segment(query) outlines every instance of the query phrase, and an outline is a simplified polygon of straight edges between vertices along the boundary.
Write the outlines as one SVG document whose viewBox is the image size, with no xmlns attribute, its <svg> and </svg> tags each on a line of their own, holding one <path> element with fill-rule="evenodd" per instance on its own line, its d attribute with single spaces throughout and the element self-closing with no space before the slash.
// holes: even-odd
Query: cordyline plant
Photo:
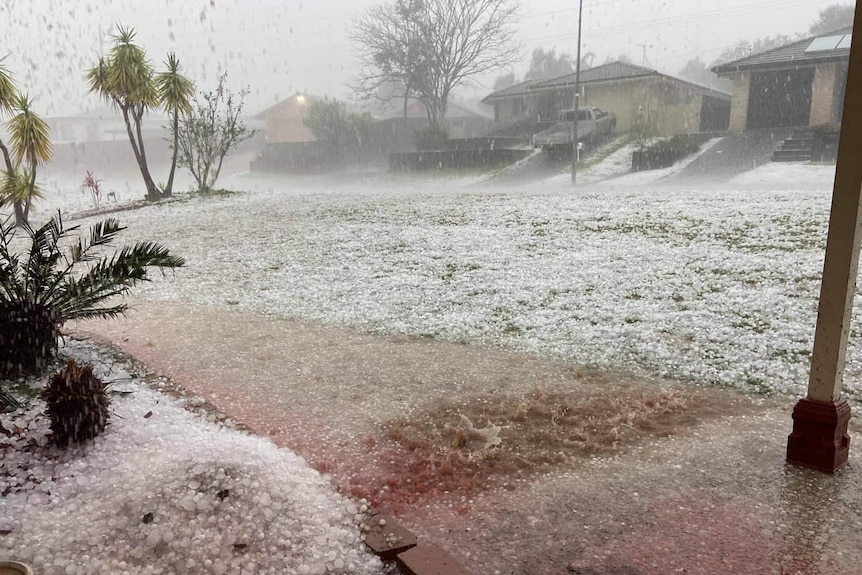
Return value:
<svg viewBox="0 0 862 575">
<path fill-rule="evenodd" d="M 100 188 L 101 180 L 97 179 L 93 173 L 87 169 L 85 177 L 82 183 L 82 188 L 87 188 L 90 192 L 94 207 L 96 209 L 100 208 L 101 194 L 101 190 Z"/>
<path fill-rule="evenodd" d="M 0 120 L 8 114 L 9 118 L 5 125 L 9 141 L 5 142 L 0 137 L 0 152 L 5 168 L 0 175 L 0 208 L 10 203 L 13 207 L 17 225 L 21 226 L 28 222 L 32 201 L 41 197 L 41 191 L 36 182 L 37 168 L 52 158 L 52 149 L 47 122 L 32 110 L 32 99 L 18 91 L 11 74 L 3 65 L 3 58 L 0 58 Z"/>
<path fill-rule="evenodd" d="M 147 273 L 149 268 L 176 268 L 184 265 L 184 260 L 169 253 L 168 249 L 156 243 L 138 242 L 105 256 L 102 252 L 124 228 L 114 219 L 107 219 L 94 225 L 86 239 L 69 237 L 78 227 L 65 228 L 59 213 L 39 229 L 23 226 L 30 242 L 29 253 L 15 253 L 12 247 L 16 229 L 9 220 L 0 223 L 0 378 L 39 372 L 56 353 L 59 330 L 69 320 L 115 317 L 126 314 L 127 304 L 100 306 L 110 297 L 126 295 L 132 287 L 149 279 Z"/>
</svg>

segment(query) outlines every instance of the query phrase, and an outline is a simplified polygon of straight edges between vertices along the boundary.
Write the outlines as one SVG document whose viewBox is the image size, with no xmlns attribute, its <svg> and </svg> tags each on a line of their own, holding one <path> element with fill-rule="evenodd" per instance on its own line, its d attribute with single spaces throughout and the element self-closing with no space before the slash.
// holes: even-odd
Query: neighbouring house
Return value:
<svg viewBox="0 0 862 575">
<path fill-rule="evenodd" d="M 252 163 L 251 170 L 256 171 L 297 172 L 317 171 L 331 166 L 335 160 L 326 146 L 317 140 L 311 130 L 304 125 L 303 120 L 311 104 L 322 99 L 308 94 L 297 94 L 258 114 L 255 118 L 263 123 L 266 136 L 264 148 Z M 408 98 L 406 106 L 403 98 L 395 98 L 361 106 L 348 106 L 347 112 L 370 119 L 372 125 L 364 140 L 361 149 L 351 150 L 349 157 L 340 157 L 341 161 L 361 163 L 385 163 L 390 152 L 416 149 L 417 133 L 429 127 L 427 112 L 422 102 L 414 98 Z M 444 126 L 450 138 L 469 138 L 477 135 L 493 123 L 490 117 L 467 109 L 451 102 L 448 107 Z"/>
<path fill-rule="evenodd" d="M 306 172 L 318 169 L 326 163 L 326 149 L 322 142 L 318 141 L 311 129 L 304 125 L 304 119 L 312 104 L 325 99 L 305 93 L 297 93 L 256 114 L 253 119 L 263 124 L 264 146 L 256 159 L 251 162 L 251 171 L 260 171 Z"/>
<path fill-rule="evenodd" d="M 285 99 L 257 114 L 254 118 L 263 122 L 264 126 L 265 141 L 272 144 L 295 143 L 308 143 L 317 141 L 311 129 L 305 126 L 303 121 L 311 105 L 315 102 L 323 99 L 309 94 L 297 93 Z"/>
<path fill-rule="evenodd" d="M 427 111 L 422 101 L 414 98 L 408 98 L 405 111 L 404 100 L 396 98 L 387 102 L 382 102 L 368 112 L 379 127 L 379 134 L 382 140 L 391 143 L 391 150 L 413 148 L 415 140 L 415 134 L 429 127 Z M 493 123 L 490 117 L 450 102 L 448 106 L 443 126 L 450 138 L 456 139 L 471 138 L 480 134 Z"/>
<path fill-rule="evenodd" d="M 129 139 L 127 129 L 120 111 L 112 107 L 106 107 L 74 115 L 46 118 L 53 146 L 52 169 L 67 170 L 82 174 L 89 169 L 98 173 L 122 172 L 138 168 Z M 168 118 L 152 113 L 146 115 L 142 123 L 142 134 L 149 165 L 167 164 L 172 154 L 168 142 Z"/>
<path fill-rule="evenodd" d="M 847 28 L 829 34 L 811 37 L 714 67 L 714 73 L 734 80 L 730 122 L 730 131 L 741 131 L 750 129 L 815 126 L 840 123 L 848 67 L 852 28 Z"/>
<path fill-rule="evenodd" d="M 616 115 L 618 132 L 630 131 L 637 121 L 644 121 L 654 134 L 664 136 L 688 133 L 726 131 L 728 127 L 731 104 L 730 94 L 667 75 L 650 68 L 622 62 L 613 62 L 580 71 L 580 106 L 596 107 Z M 501 128 L 533 119 L 540 125 L 556 121 L 560 111 L 573 108 L 576 78 L 574 73 L 555 78 L 525 81 L 487 96 L 483 102 L 494 107 L 494 120 Z"/>
</svg>

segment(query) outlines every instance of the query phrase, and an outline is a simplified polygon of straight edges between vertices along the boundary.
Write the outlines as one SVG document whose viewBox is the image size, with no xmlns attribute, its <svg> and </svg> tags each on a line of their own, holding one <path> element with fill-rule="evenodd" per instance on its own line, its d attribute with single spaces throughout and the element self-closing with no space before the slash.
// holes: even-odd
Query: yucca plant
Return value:
<svg viewBox="0 0 862 575">
<path fill-rule="evenodd" d="M 17 230 L 10 220 L 0 223 L 0 378 L 40 372 L 56 354 L 59 330 L 68 320 L 117 317 L 126 313 L 127 304 L 101 306 L 104 301 L 114 296 L 127 294 L 132 287 L 149 279 L 147 273 L 149 268 L 176 268 L 184 265 L 184 259 L 170 254 L 167 248 L 152 242 L 138 242 L 107 255 L 102 252 L 123 229 L 116 219 L 110 218 L 95 224 L 90 230 L 88 238 L 70 237 L 79 227 L 64 228 L 60 212 L 40 228 L 23 227 L 30 240 L 29 253 L 13 253 L 12 243 Z"/>
<path fill-rule="evenodd" d="M 25 166 L 13 166 L 12 172 L 4 171 L 0 172 L 0 207 L 26 203 L 27 199 L 44 199 L 44 191 L 38 183 L 35 183 L 31 189 L 30 183 L 32 178 L 31 172 Z"/>
<path fill-rule="evenodd" d="M 71 358 L 63 370 L 55 374 L 41 394 L 42 399 L 46 401 L 46 413 L 49 417 L 53 443 L 63 448 L 72 443 L 80 443 L 94 438 L 104 431 L 108 420 L 110 399 L 107 392 L 107 385 L 94 374 L 91 366 L 79 365 Z"/>
</svg>

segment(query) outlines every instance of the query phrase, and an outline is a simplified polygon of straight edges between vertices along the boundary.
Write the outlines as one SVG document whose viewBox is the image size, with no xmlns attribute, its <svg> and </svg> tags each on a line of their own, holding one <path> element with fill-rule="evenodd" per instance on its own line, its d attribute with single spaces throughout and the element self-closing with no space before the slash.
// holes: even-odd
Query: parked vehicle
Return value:
<svg viewBox="0 0 862 575">
<path fill-rule="evenodd" d="M 578 134 L 577 141 L 582 143 L 589 147 L 593 141 L 612 132 L 616 126 L 616 116 L 593 107 L 579 108 L 578 115 Z M 532 142 L 534 148 L 542 147 L 545 151 L 554 151 L 572 147 L 575 114 L 575 110 L 565 110 L 560 113 L 559 122 L 548 128 L 533 135 Z"/>
</svg>

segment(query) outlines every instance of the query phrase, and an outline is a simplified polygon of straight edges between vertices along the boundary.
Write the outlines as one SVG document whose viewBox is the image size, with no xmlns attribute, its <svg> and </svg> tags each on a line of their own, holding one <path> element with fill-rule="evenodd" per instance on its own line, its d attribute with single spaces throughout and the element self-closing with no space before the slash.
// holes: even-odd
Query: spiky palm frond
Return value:
<svg viewBox="0 0 862 575">
<path fill-rule="evenodd" d="M 0 222 L 0 303 L 17 300 L 23 298 L 23 285 L 17 281 L 20 268 L 20 260 L 19 256 L 11 251 L 10 246 L 17 230 L 14 222 L 11 216 L 5 220 Z"/>
<path fill-rule="evenodd" d="M 185 115 L 191 113 L 192 108 L 191 103 L 195 88 L 194 83 L 179 72 L 179 61 L 174 52 L 170 52 L 165 63 L 167 70 L 157 75 L 155 83 L 157 87 L 159 103 L 169 114 Z"/>
<path fill-rule="evenodd" d="M 63 252 L 59 245 L 65 237 L 79 227 L 64 228 L 60 214 L 38 229 L 24 228 L 30 238 L 31 247 L 26 261 L 22 267 L 19 256 L 11 253 L 9 246 L 15 230 L 11 224 L 0 224 L 0 303 L 26 300 L 52 311 L 59 325 L 74 318 L 111 317 L 125 312 L 125 305 L 103 308 L 96 307 L 103 301 L 115 295 L 125 295 L 136 285 L 147 280 L 148 268 L 164 269 L 181 267 L 186 264 L 182 258 L 172 255 L 167 248 L 152 242 L 141 242 L 122 248 L 109 257 L 93 254 L 94 248 L 108 246 L 123 229 L 115 219 L 104 220 L 92 227 L 87 241 L 77 240 Z M 76 265 L 94 263 L 85 271 L 78 273 Z"/>
<path fill-rule="evenodd" d="M 148 281 L 147 268 L 155 267 L 161 269 L 182 267 L 184 259 L 171 255 L 165 247 L 152 242 L 139 242 L 131 246 L 126 246 L 109 259 L 104 259 L 92 266 L 89 271 L 78 279 L 68 276 L 58 290 L 52 305 L 57 308 L 60 316 L 69 319 L 80 319 L 83 314 L 91 314 L 97 304 L 115 295 L 126 295 L 132 287 L 142 282 Z"/>
<path fill-rule="evenodd" d="M 17 88 L 11 74 L 3 64 L 5 57 L 0 59 L 0 113 L 12 111 L 13 104 L 18 92 Z"/>
<path fill-rule="evenodd" d="M 67 321 L 74 319 L 109 318 L 124 314 L 128 307 L 124 304 L 105 307 L 100 304 L 113 296 L 127 294 L 133 286 L 148 280 L 148 270 L 154 267 L 162 269 L 182 267 L 184 259 L 172 255 L 161 245 L 151 242 L 141 242 L 124 247 L 110 256 L 97 256 L 94 250 L 108 246 L 123 228 L 112 218 L 93 226 L 86 241 L 79 239 L 64 249 L 68 235 L 79 228 L 65 228 L 59 213 L 38 230 L 24 224 L 23 229 L 30 239 L 30 248 L 25 257 L 13 252 L 10 246 L 17 230 L 8 219 L 0 223 L 0 337 L 0 377 L 24 373 L 34 373 L 44 368 L 56 352 L 59 329 Z"/>
<path fill-rule="evenodd" d="M 49 135 L 50 130 L 47 123 L 37 114 L 31 110 L 32 100 L 26 95 L 19 93 L 13 104 L 15 115 L 8 121 L 9 141 L 14 151 L 14 155 L 18 163 L 25 162 L 30 170 L 43 163 L 50 161 L 52 154 L 52 148 Z"/>
<path fill-rule="evenodd" d="M 106 245 L 112 242 L 115 236 L 120 232 L 127 228 L 120 226 L 119 221 L 113 218 L 109 218 L 95 224 L 90 230 L 89 242 L 84 242 L 79 238 L 76 243 L 69 248 L 70 260 L 70 264 L 93 260 L 99 256 L 91 252 L 93 248 Z"/>
<path fill-rule="evenodd" d="M 0 172 L 0 207 L 26 201 L 29 196 L 35 199 L 44 199 L 44 190 L 38 183 L 33 186 L 32 195 L 30 195 L 30 184 L 32 177 L 31 171 L 27 167 L 19 166 L 10 173 L 4 170 Z"/>
<path fill-rule="evenodd" d="M 62 222 L 59 215 L 35 231 L 27 223 L 24 227 L 31 240 L 30 251 L 23 270 L 24 298 L 30 301 L 37 301 L 37 296 L 43 291 L 45 286 L 50 282 L 52 275 L 62 257 L 58 243 L 67 231 L 63 229 Z"/>
<path fill-rule="evenodd" d="M 113 97 L 117 97 L 129 105 L 141 106 L 147 108 L 158 105 L 158 94 L 154 81 L 154 71 L 146 56 L 144 49 L 134 43 L 135 32 L 133 28 L 125 28 L 118 26 L 117 33 L 111 36 L 114 41 L 107 64 L 106 85 L 107 90 Z"/>
<path fill-rule="evenodd" d="M 109 65 L 107 60 L 102 56 L 100 56 L 96 65 L 86 72 L 86 80 L 91 93 L 97 93 L 103 99 L 107 101 L 112 101 L 111 94 L 108 87 L 108 71 Z"/>
</svg>

